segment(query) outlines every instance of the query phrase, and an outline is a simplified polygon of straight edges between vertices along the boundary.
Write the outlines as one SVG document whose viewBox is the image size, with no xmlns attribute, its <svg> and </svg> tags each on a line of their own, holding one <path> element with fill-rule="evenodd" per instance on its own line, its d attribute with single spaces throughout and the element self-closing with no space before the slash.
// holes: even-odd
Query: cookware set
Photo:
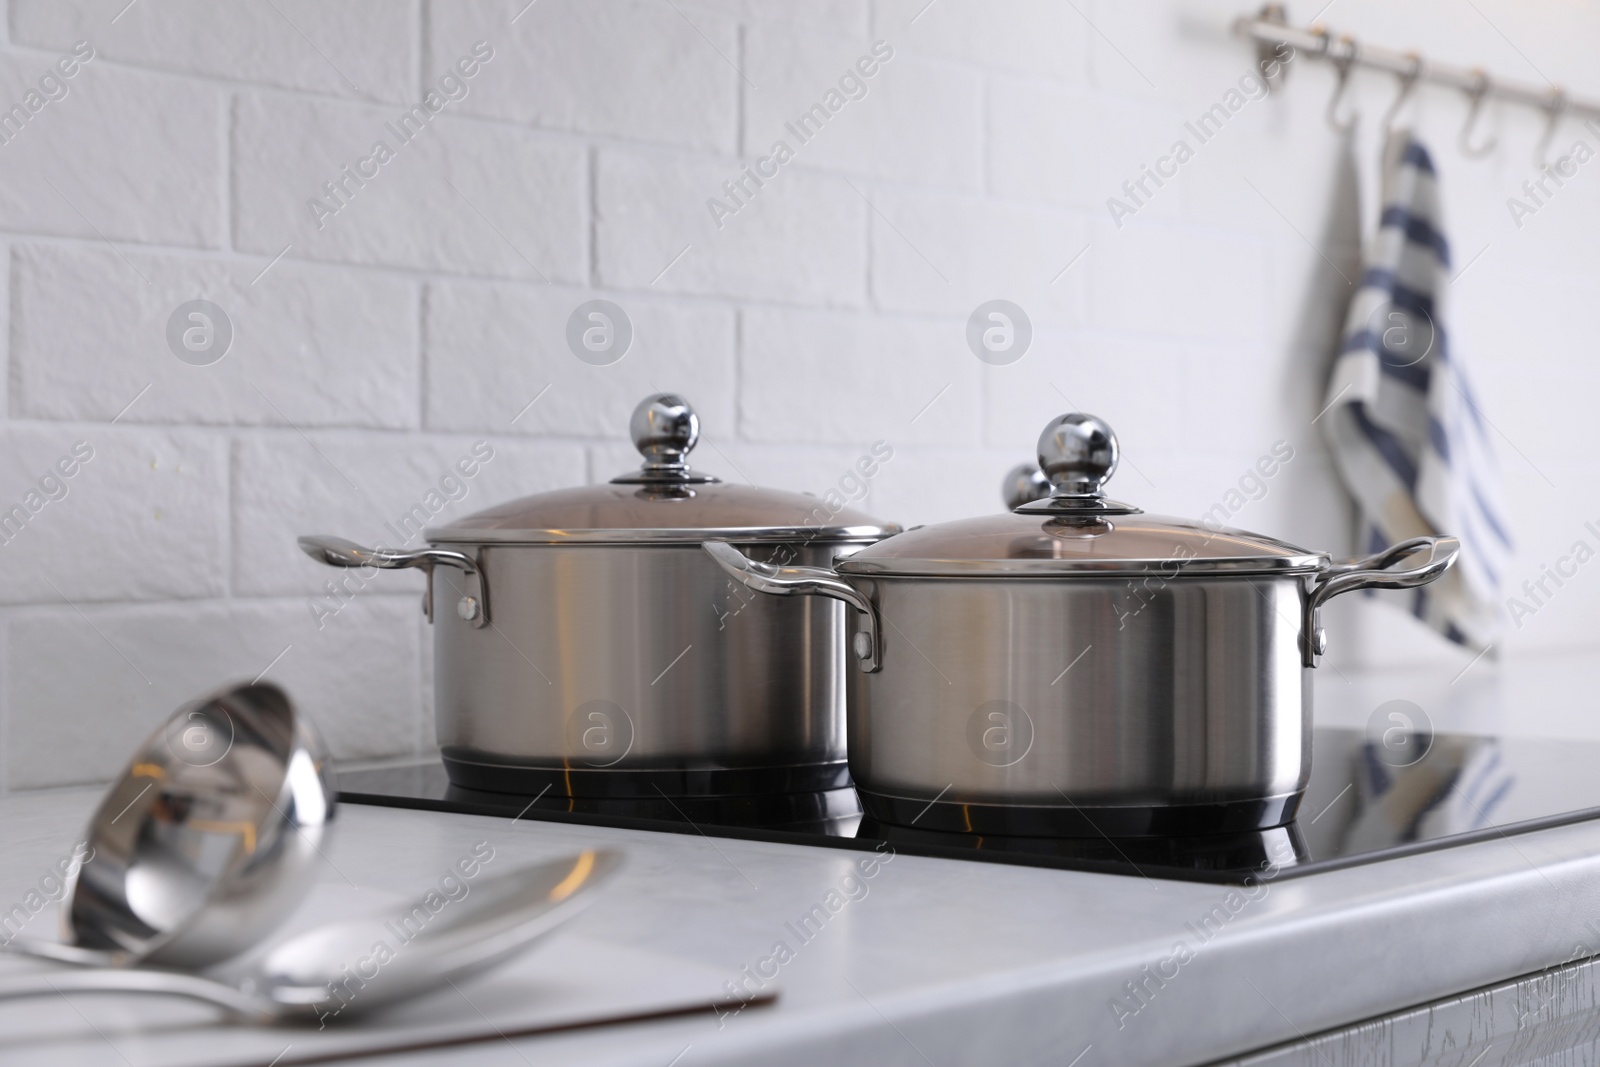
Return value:
<svg viewBox="0 0 1600 1067">
<path fill-rule="evenodd" d="M 539 494 L 426 531 L 428 549 L 365 548 L 331 537 L 301 538 L 306 552 L 337 567 L 423 567 L 431 577 L 424 605 L 435 625 L 437 728 L 450 780 L 468 788 L 575 796 L 711 796 L 855 787 L 868 814 L 886 823 L 989 834 L 1191 834 L 1273 827 L 1291 820 L 1310 775 L 1310 672 L 1327 646 L 1320 605 L 1353 589 L 1413 587 L 1436 579 L 1456 558 L 1453 537 L 1418 538 L 1347 563 L 1260 534 L 1150 514 L 1104 496 L 1118 460 L 1118 441 L 1103 421 L 1077 413 L 1053 419 L 1038 440 L 1039 472 L 1013 471 L 1003 487 L 1013 511 L 905 530 L 799 494 L 724 484 L 687 466 L 699 421 L 682 398 L 660 393 L 639 405 L 630 427 L 645 464 L 607 484 Z"/>
</svg>

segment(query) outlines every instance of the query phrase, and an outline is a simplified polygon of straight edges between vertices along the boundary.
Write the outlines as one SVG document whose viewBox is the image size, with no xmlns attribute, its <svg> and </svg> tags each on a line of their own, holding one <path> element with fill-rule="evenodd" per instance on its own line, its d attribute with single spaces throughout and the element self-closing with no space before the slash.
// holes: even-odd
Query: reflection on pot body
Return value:
<svg viewBox="0 0 1600 1067">
<path fill-rule="evenodd" d="M 1309 771 L 1309 672 L 1302 669 L 1298 644 L 1302 591 L 1298 577 L 1172 582 L 1154 592 L 1138 615 L 1118 615 L 1125 587 L 1121 580 L 1074 580 L 1069 591 L 1049 581 L 901 579 L 874 582 L 874 599 L 884 620 L 881 671 L 860 674 L 848 746 L 856 779 L 887 795 L 928 800 L 948 783 L 950 796 L 974 803 L 1095 807 L 1108 805 L 1206 803 L 1285 796 L 1299 791 Z M 1010 754 L 973 749 L 970 722 L 974 711 L 1003 700 L 1026 714 L 1004 722 Z M 1057 675 L 1085 646 L 1093 646 L 1058 682 Z"/>
<path fill-rule="evenodd" d="M 488 586 L 494 591 L 494 625 L 480 630 L 451 612 L 436 615 L 436 719 L 439 742 L 449 759 L 474 763 L 525 763 L 578 771 L 618 767 L 762 769 L 780 764 L 833 768 L 821 773 L 831 781 L 842 777 L 847 674 L 844 607 L 831 601 L 753 597 L 733 616 L 722 618 L 706 607 L 709 589 L 736 600 L 719 568 L 694 544 L 623 548 L 612 545 L 491 545 L 479 552 Z M 806 546 L 748 545 L 753 557 L 783 555 L 814 566 L 829 566 L 839 547 L 832 542 Z M 434 579 L 447 585 L 456 575 L 438 571 Z M 437 591 L 443 602 L 454 602 L 456 593 Z M 657 795 L 647 783 L 639 783 L 642 795 Z"/>
</svg>

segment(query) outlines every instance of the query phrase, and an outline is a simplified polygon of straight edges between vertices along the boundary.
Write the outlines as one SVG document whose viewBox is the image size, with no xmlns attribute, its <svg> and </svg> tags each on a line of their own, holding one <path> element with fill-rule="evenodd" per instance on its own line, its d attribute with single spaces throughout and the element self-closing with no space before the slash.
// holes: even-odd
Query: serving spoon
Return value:
<svg viewBox="0 0 1600 1067">
<path fill-rule="evenodd" d="M 4 951 L 81 965 L 118 967 L 142 964 L 198 970 L 243 953 L 265 939 L 306 895 L 335 809 L 335 793 L 322 744 L 286 694 L 269 682 L 226 687 L 181 707 L 141 745 L 123 773 L 103 797 L 85 832 L 86 857 L 69 871 L 61 918 L 65 943 L 14 937 L 0 946 Z"/>
<path fill-rule="evenodd" d="M 619 866 L 622 854 L 614 850 L 592 850 L 463 883 L 468 891 L 457 900 L 444 900 L 435 890 L 407 907 L 324 924 L 284 940 L 224 980 L 154 969 L 85 969 L 0 979 L 0 1000 L 74 993 L 159 994 L 201 1001 L 219 1007 L 236 1020 L 258 1023 L 317 1020 L 324 1023 L 343 1014 L 357 1014 L 426 993 L 506 961 L 573 918 L 591 903 L 593 893 Z"/>
</svg>

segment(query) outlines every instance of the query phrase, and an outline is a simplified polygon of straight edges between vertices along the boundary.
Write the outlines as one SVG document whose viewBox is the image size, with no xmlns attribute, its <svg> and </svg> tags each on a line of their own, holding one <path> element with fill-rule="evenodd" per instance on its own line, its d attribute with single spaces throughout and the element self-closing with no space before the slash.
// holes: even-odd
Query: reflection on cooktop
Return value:
<svg viewBox="0 0 1600 1067">
<path fill-rule="evenodd" d="M 1319 728 L 1314 731 L 1312 778 L 1296 822 L 1265 831 L 1180 838 L 1041 838 L 952 833 L 862 820 L 854 790 L 738 797 L 584 800 L 491 793 L 451 786 L 439 761 L 339 773 L 340 798 L 348 802 L 856 849 L 873 849 L 886 841 L 901 853 L 1202 881 L 1242 882 L 1307 874 L 1600 816 L 1600 777 L 1593 774 L 1600 743 L 1389 731 L 1374 737 L 1353 729 Z"/>
</svg>

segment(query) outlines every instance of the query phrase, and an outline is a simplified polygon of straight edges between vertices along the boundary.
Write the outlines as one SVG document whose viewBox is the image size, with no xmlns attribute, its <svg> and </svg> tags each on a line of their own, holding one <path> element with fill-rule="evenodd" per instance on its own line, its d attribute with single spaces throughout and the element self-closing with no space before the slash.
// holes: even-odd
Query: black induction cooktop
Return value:
<svg viewBox="0 0 1600 1067">
<path fill-rule="evenodd" d="M 1079 838 L 1003 837 L 894 826 L 865 819 L 853 790 L 711 798 L 579 799 L 494 793 L 454 787 L 439 761 L 340 772 L 340 798 L 345 802 L 565 823 L 864 850 L 888 845 L 907 854 L 1201 881 L 1238 883 L 1309 874 L 1600 817 L 1600 742 L 1387 731 L 1376 737 L 1355 729 L 1319 728 L 1313 732 L 1313 775 L 1295 821 L 1269 830 L 1193 837 L 1119 838 L 1103 835 Z"/>
</svg>

